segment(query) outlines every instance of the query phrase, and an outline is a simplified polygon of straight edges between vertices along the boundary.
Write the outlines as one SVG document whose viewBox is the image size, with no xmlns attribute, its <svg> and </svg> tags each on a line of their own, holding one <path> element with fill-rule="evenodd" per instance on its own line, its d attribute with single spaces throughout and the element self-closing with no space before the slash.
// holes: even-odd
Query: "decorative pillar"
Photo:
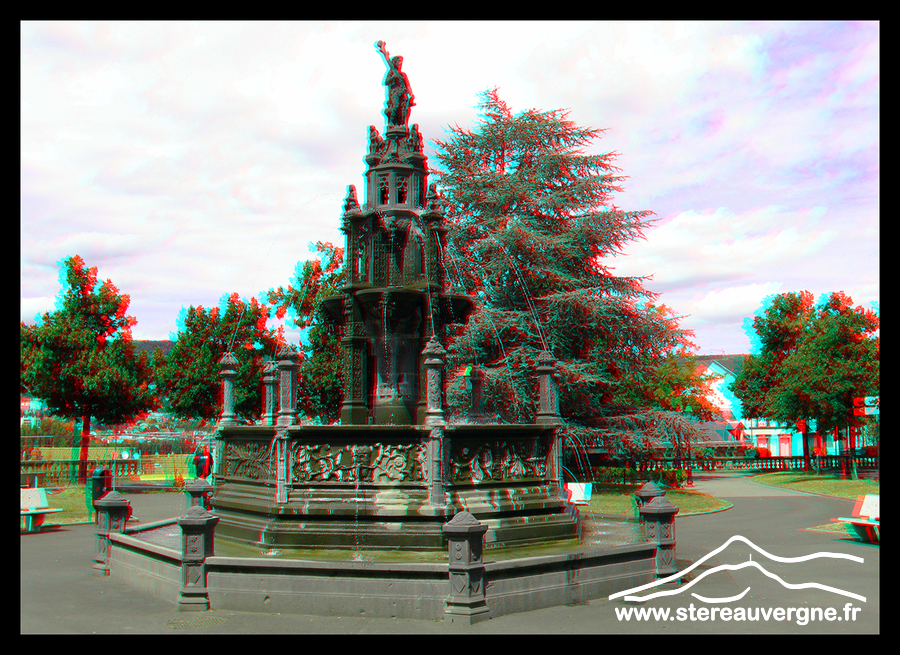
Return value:
<svg viewBox="0 0 900 655">
<path fill-rule="evenodd" d="M 538 378 L 538 411 L 535 418 L 535 424 L 555 428 L 563 424 L 558 409 L 558 387 L 554 375 L 555 371 L 553 358 L 546 349 L 539 354 L 537 370 Z M 568 495 L 565 489 L 563 473 L 563 443 L 557 430 L 553 430 L 550 447 L 548 477 L 557 483 L 558 498 L 567 501 Z"/>
<path fill-rule="evenodd" d="M 433 335 L 429 340 L 422 352 L 426 369 L 426 408 L 424 424 L 433 426 L 440 425 L 445 425 L 444 414 L 442 406 L 442 373 L 446 352 Z"/>
<path fill-rule="evenodd" d="M 206 575 L 205 560 L 214 554 L 214 529 L 220 519 L 199 506 L 192 506 L 183 517 L 177 519 L 182 532 L 182 583 L 178 603 L 178 611 L 209 611 L 209 599 L 206 584 Z"/>
<path fill-rule="evenodd" d="M 481 424 L 485 422 L 483 411 L 482 392 L 484 378 L 483 373 L 480 368 L 473 366 L 468 374 L 471 397 L 471 405 L 469 410 L 468 419 L 470 423 L 477 424 Z"/>
<path fill-rule="evenodd" d="M 546 350 L 539 353 L 537 370 L 539 385 L 539 397 L 538 410 L 535 420 L 536 424 L 557 426 L 563 424 L 559 414 L 558 385 L 554 376 L 555 371 L 553 357 Z"/>
<path fill-rule="evenodd" d="M 233 389 L 234 379 L 237 374 L 236 369 L 238 362 L 233 353 L 228 352 L 219 360 L 220 370 L 220 376 L 222 379 L 222 412 L 218 423 L 218 427 L 226 427 L 238 425 L 234 411 L 234 394 Z"/>
<path fill-rule="evenodd" d="M 422 352 L 426 374 L 426 407 L 424 424 L 431 427 L 427 449 L 429 501 L 433 506 L 446 506 L 444 452 L 444 430 L 445 422 L 442 404 L 442 374 L 445 352 L 433 335 Z"/>
<path fill-rule="evenodd" d="M 299 366 L 299 354 L 287 344 L 278 353 L 278 360 L 277 364 L 280 374 L 279 394 L 280 408 L 277 419 L 278 426 L 296 425 L 298 416 L 296 408 L 297 388 L 297 370 Z"/>
<path fill-rule="evenodd" d="M 352 295 L 348 293 L 342 298 L 341 309 L 343 320 L 341 329 L 342 333 L 340 341 L 342 352 L 342 380 L 343 398 L 340 414 L 341 425 L 364 425 L 369 423 L 370 410 L 374 410 L 374 407 L 368 407 L 368 388 L 365 382 L 368 377 L 367 342 L 357 306 Z"/>
<path fill-rule="evenodd" d="M 276 387 L 278 380 L 278 369 L 276 361 L 267 359 L 264 365 L 262 381 L 263 385 L 263 401 L 262 424 L 269 426 L 275 425 L 278 411 L 276 401 Z"/>
<path fill-rule="evenodd" d="M 680 509 L 663 496 L 657 496 L 641 507 L 640 513 L 645 525 L 645 536 L 647 541 L 654 542 L 657 547 L 655 560 L 657 578 L 663 578 L 678 572 L 676 564 L 675 516 Z"/>
<path fill-rule="evenodd" d="M 113 532 L 120 533 L 124 532 L 127 519 L 130 513 L 130 502 L 117 491 L 112 491 L 93 502 L 97 513 L 98 526 L 95 533 L 97 537 L 96 546 L 92 567 L 94 574 L 100 577 L 105 577 L 109 575 L 109 565 L 110 545 L 109 534 Z"/>
<path fill-rule="evenodd" d="M 449 575 L 450 591 L 445 612 L 452 622 L 459 622 L 469 625 L 492 618 L 485 597 L 485 569 L 482 557 L 484 537 L 487 530 L 487 525 L 479 522 L 471 513 L 464 511 L 456 514 L 451 521 L 442 526 L 442 531 L 448 537 L 449 558 L 448 571 Z"/>
</svg>

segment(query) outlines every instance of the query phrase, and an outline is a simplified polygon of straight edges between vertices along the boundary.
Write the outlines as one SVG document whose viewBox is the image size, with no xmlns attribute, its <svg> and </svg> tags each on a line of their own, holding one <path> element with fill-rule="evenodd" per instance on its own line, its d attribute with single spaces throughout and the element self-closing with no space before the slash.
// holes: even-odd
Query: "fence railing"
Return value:
<svg viewBox="0 0 900 655">
<path fill-rule="evenodd" d="M 153 474 L 173 479 L 177 475 L 185 479 L 194 476 L 185 454 L 172 456 L 149 456 L 134 460 L 88 459 L 83 461 L 78 459 L 60 460 L 28 460 L 20 461 L 20 472 L 38 475 L 40 486 L 66 486 L 78 483 L 81 467 L 85 466 L 86 478 L 90 478 L 92 472 L 99 466 L 109 469 L 114 479 L 114 487 L 117 481 L 127 480 L 136 475 L 144 476 Z"/>
<path fill-rule="evenodd" d="M 695 470 L 740 470 L 763 471 L 798 470 L 804 469 L 804 458 L 800 456 L 778 457 L 747 458 L 743 457 L 684 458 L 681 459 L 665 458 L 637 462 L 636 469 L 650 471 L 677 468 L 691 468 Z M 810 456 L 810 466 L 815 469 L 827 470 L 832 469 L 849 469 L 853 463 L 859 469 L 868 469 L 879 468 L 879 457 L 870 456 L 826 455 L 825 456 Z"/>
</svg>

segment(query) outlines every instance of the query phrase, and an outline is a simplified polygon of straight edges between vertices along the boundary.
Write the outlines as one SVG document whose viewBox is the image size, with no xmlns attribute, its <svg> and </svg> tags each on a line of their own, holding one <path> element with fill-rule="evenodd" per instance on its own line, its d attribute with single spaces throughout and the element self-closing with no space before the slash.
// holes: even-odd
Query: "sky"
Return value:
<svg viewBox="0 0 900 655">
<path fill-rule="evenodd" d="M 478 93 L 494 87 L 513 111 L 566 109 L 577 125 L 605 130 L 587 153 L 615 152 L 625 183 L 613 201 L 623 211 L 654 211 L 654 223 L 619 256 L 605 261 L 617 276 L 647 276 L 643 286 L 681 317 L 700 354 L 751 353 L 746 323 L 770 295 L 807 289 L 816 296 L 842 290 L 866 309 L 879 300 L 879 24 L 875 22 L 353 22 L 21 22 L 21 320 L 29 324 L 56 305 L 61 259 L 77 254 L 129 297 L 134 339 L 174 339 L 183 307 L 214 306 L 234 291 L 246 299 L 290 282 L 297 263 L 314 257 L 309 246 L 318 240 L 344 245 L 338 226 L 347 186 L 353 183 L 363 198 L 367 126 L 384 127 L 384 64 L 373 43 L 382 39 L 391 55 L 401 55 L 416 100 L 409 123 L 418 123 L 433 165 L 435 139 L 446 139 L 448 127 L 476 128 Z M 287 338 L 296 344 L 297 331 L 286 325 Z"/>
</svg>

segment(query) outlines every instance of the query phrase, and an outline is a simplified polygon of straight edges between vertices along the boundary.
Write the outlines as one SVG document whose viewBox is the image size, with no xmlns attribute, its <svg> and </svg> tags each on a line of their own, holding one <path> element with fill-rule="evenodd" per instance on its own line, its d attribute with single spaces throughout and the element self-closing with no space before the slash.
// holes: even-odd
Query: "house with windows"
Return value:
<svg viewBox="0 0 900 655">
<path fill-rule="evenodd" d="M 710 384 L 712 390 L 707 399 L 722 412 L 723 420 L 701 423 L 701 430 L 706 434 L 705 445 L 724 445 L 730 443 L 757 447 L 763 456 L 780 457 L 799 456 L 803 454 L 803 436 L 794 425 L 762 418 L 749 418 L 744 416 L 741 401 L 728 389 L 740 371 L 748 355 L 737 354 L 733 355 L 698 355 L 697 360 L 697 372 L 716 376 L 716 380 Z M 835 455 L 842 451 L 840 439 L 833 434 L 820 435 L 811 433 L 815 431 L 815 422 L 807 427 L 810 454 Z"/>
<path fill-rule="evenodd" d="M 701 423 L 701 428 L 708 438 L 697 445 L 723 446 L 731 442 L 735 445 L 746 445 L 758 448 L 763 456 L 803 456 L 802 434 L 792 425 L 763 418 L 744 418 L 741 401 L 728 389 L 739 373 L 748 354 L 730 354 L 725 355 L 697 355 L 697 373 L 712 374 L 718 378 L 711 385 L 710 402 L 719 409 L 723 417 L 723 421 Z M 819 435 L 810 433 L 815 432 L 815 422 L 807 427 L 811 454 L 839 454 L 841 450 L 840 437 L 836 438 L 834 434 Z"/>
</svg>

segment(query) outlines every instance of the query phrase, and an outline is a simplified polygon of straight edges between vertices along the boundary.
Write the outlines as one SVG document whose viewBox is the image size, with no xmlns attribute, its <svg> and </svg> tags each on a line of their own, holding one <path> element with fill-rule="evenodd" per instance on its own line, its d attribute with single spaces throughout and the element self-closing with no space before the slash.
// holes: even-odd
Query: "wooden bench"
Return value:
<svg viewBox="0 0 900 655">
<path fill-rule="evenodd" d="M 31 532 L 40 531 L 42 525 L 47 514 L 64 511 L 59 508 L 49 508 L 47 500 L 45 488 L 22 488 L 20 491 L 21 529 L 24 532 Z"/>
<path fill-rule="evenodd" d="M 831 520 L 844 524 L 851 536 L 857 537 L 867 543 L 880 543 L 880 518 L 879 495 L 870 494 L 859 497 L 853 512 L 853 517 L 849 518 L 843 517 Z"/>
</svg>

